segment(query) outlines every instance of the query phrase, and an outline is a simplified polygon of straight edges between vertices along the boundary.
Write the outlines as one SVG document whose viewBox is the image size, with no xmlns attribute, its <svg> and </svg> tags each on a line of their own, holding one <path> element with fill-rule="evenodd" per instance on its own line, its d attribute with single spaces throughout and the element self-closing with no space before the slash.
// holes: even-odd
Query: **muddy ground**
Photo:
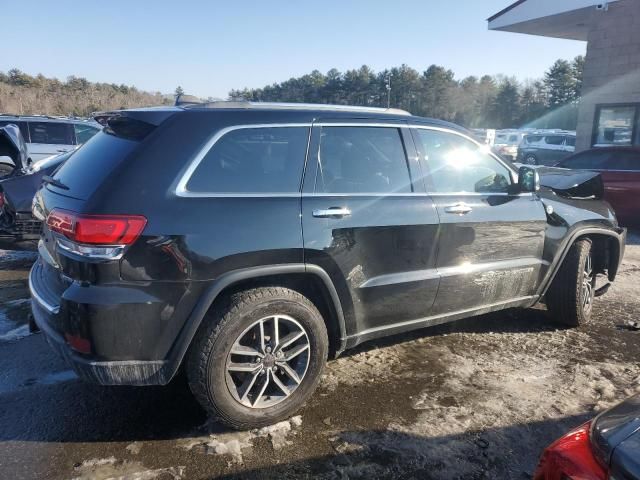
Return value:
<svg viewBox="0 0 640 480">
<path fill-rule="evenodd" d="M 591 323 L 575 330 L 558 328 L 546 318 L 544 309 L 492 314 L 365 345 L 329 364 L 320 389 L 298 416 L 272 427 L 252 432 L 230 432 L 217 425 L 208 425 L 204 413 L 191 397 L 182 378 L 165 388 L 100 387 L 84 384 L 50 350 L 40 334 L 30 335 L 26 326 L 28 311 L 26 276 L 34 255 L 0 252 L 0 478 L 88 479 L 92 478 L 151 479 L 248 478 L 393 478 L 410 479 L 495 478 L 518 479 L 531 477 L 541 450 L 559 435 L 640 389 L 640 333 L 624 327 L 626 320 L 640 320 L 640 234 L 632 235 L 624 264 L 612 290 L 597 301 Z"/>
</svg>

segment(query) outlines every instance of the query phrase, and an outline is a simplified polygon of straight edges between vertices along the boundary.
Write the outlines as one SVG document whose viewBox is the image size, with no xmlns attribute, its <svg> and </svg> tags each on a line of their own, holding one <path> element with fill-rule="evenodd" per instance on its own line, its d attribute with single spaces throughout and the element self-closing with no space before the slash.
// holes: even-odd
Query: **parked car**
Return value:
<svg viewBox="0 0 640 480">
<path fill-rule="evenodd" d="M 9 177 L 16 172 L 16 165 L 20 165 L 28 163 L 29 159 L 26 145 L 18 127 L 14 125 L 8 125 L 0 128 L 0 179 Z"/>
<path fill-rule="evenodd" d="M 0 127 L 13 124 L 18 126 L 27 145 L 29 159 L 36 161 L 72 150 L 84 143 L 99 131 L 100 125 L 93 121 L 61 117 L 35 116 L 17 116 L 0 114 Z"/>
<path fill-rule="evenodd" d="M 605 199 L 612 205 L 621 224 L 629 226 L 640 226 L 640 147 L 600 147 L 580 152 L 558 163 L 557 167 L 572 169 L 586 169 L 596 171 L 600 173 L 604 183 Z"/>
<path fill-rule="evenodd" d="M 594 297 L 607 291 L 606 285 L 596 289 L 597 274 L 614 281 L 624 250 L 626 233 L 607 204 L 598 200 L 598 173 L 561 170 L 552 190 L 540 187 L 536 170 L 526 166 L 518 171 L 471 138 L 470 132 L 450 123 L 416 117 L 401 111 L 351 107 L 218 102 L 201 105 L 107 112 L 98 117 L 106 127 L 78 151 L 36 192 L 33 215 L 45 222 L 39 252 L 29 278 L 34 320 L 53 346 L 85 380 L 106 385 L 166 385 L 183 366 L 194 394 L 211 415 L 234 428 L 251 428 L 276 422 L 294 414 L 316 389 L 327 358 L 372 339 L 505 308 L 528 308 L 545 298 L 553 319 L 574 327 L 590 318 Z M 593 199 L 570 198 L 577 182 L 594 189 Z"/>
<path fill-rule="evenodd" d="M 513 162 L 516 161 L 519 146 L 526 134 L 525 132 L 514 130 L 504 130 L 495 132 L 495 138 L 493 144 L 493 151 L 503 158 Z"/>
<path fill-rule="evenodd" d="M 635 480 L 640 479 L 640 395 L 636 395 L 599 415 L 596 419 L 577 428 L 555 442 L 544 451 L 533 480 L 585 479 L 592 480 Z"/>
<path fill-rule="evenodd" d="M 525 135 L 517 151 L 517 162 L 530 165 L 553 165 L 570 155 L 575 151 L 575 145 L 576 137 L 575 132 L 556 132 L 552 133 L 532 133 Z"/>
<path fill-rule="evenodd" d="M 32 202 L 35 194 L 45 177 L 51 174 L 72 155 L 73 151 L 43 159 L 24 168 L 20 168 L 17 173 L 0 180 L 0 249 L 11 250 L 36 250 L 42 226 L 41 221 L 33 217 L 31 212 Z"/>
</svg>

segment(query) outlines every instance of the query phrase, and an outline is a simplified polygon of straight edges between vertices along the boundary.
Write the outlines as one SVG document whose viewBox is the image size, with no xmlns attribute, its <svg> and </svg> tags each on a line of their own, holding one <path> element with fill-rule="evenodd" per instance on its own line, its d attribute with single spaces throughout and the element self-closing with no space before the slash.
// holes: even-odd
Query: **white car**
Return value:
<svg viewBox="0 0 640 480">
<path fill-rule="evenodd" d="M 26 143 L 29 157 L 32 163 L 54 155 L 69 151 L 84 143 L 99 131 L 101 127 L 97 122 L 71 118 L 61 117 L 35 116 L 17 116 L 0 114 L 0 127 L 12 124 L 18 126 Z"/>
</svg>

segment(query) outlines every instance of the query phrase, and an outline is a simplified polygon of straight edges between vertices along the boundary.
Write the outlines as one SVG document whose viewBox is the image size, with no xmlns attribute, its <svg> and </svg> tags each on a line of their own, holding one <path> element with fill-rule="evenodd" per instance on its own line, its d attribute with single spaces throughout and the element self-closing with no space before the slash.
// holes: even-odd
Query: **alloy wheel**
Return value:
<svg viewBox="0 0 640 480">
<path fill-rule="evenodd" d="M 587 314 L 591 311 L 593 303 L 595 291 L 595 275 L 593 274 L 592 259 L 590 253 L 586 257 L 582 274 L 582 302 L 583 312 Z"/>
<path fill-rule="evenodd" d="M 302 383 L 308 368 L 310 357 L 310 341 L 304 327 L 295 319 L 287 315 L 273 315 L 256 321 L 239 335 L 228 354 L 226 362 L 226 383 L 233 397 L 244 406 L 252 408 L 265 408 L 273 406 L 287 399 Z"/>
</svg>

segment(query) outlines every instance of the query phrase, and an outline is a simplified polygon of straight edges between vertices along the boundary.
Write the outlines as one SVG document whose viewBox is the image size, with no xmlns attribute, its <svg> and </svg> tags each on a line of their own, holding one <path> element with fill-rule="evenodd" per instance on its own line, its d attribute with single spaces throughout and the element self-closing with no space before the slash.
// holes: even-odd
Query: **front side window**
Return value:
<svg viewBox="0 0 640 480">
<path fill-rule="evenodd" d="M 419 148 L 430 175 L 430 191 L 441 193 L 507 193 L 511 182 L 510 170 L 476 144 L 461 136 L 448 132 L 424 129 L 416 129 L 419 142 Z"/>
<path fill-rule="evenodd" d="M 530 135 L 526 137 L 525 138 L 525 143 L 530 144 L 536 144 L 541 142 L 543 137 L 538 135 Z"/>
<path fill-rule="evenodd" d="M 347 127 L 322 127 L 319 155 L 321 173 L 320 181 L 316 187 L 316 191 L 327 193 L 411 193 L 412 187 L 405 151 L 399 129 L 388 127 L 370 127 L 351 126 Z"/>
<path fill-rule="evenodd" d="M 74 145 L 74 132 L 71 124 L 54 122 L 29 122 L 30 139 L 31 143 L 47 144 Z"/>
<path fill-rule="evenodd" d="M 220 138 L 205 155 L 186 185 L 187 191 L 206 193 L 295 193 L 299 192 L 309 136 L 309 127 L 269 127 L 267 128 L 242 128 L 230 131 Z"/>
<path fill-rule="evenodd" d="M 576 137 L 572 136 L 568 136 L 567 138 L 566 136 L 566 146 L 571 147 L 575 147 L 576 141 Z"/>
<path fill-rule="evenodd" d="M 610 145 L 621 146 L 629 146 L 633 144 L 633 135 L 637 114 L 637 106 L 608 106 L 606 107 L 600 107 L 597 111 L 594 138 L 594 146 L 606 146 Z"/>
</svg>

